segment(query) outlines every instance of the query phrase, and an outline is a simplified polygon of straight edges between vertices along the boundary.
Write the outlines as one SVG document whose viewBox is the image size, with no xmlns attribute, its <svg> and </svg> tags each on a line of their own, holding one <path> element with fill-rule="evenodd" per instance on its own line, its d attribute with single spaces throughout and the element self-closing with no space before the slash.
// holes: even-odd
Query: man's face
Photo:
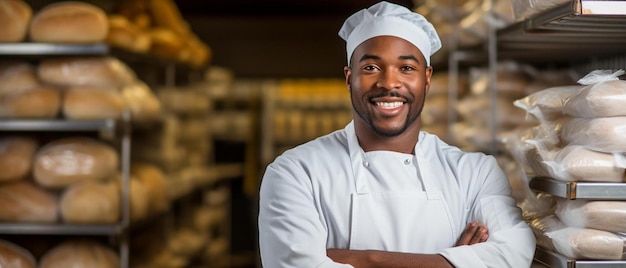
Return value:
<svg viewBox="0 0 626 268">
<path fill-rule="evenodd" d="M 409 42 L 400 38 L 389 36 L 379 36 L 365 41 L 354 50 L 350 65 L 344 69 L 347 84 L 351 93 L 351 99 L 355 115 L 355 124 L 363 124 L 369 127 L 376 134 L 385 137 L 396 137 L 410 127 L 420 127 L 416 122 L 420 116 L 424 103 L 425 96 L 429 88 L 432 68 L 426 66 L 424 57 L 419 49 Z"/>
</svg>

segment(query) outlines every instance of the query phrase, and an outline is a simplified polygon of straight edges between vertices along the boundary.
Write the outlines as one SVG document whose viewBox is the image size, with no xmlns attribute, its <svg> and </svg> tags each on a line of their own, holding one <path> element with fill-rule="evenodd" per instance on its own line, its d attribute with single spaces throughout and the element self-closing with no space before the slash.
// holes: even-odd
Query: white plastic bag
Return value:
<svg viewBox="0 0 626 268">
<path fill-rule="evenodd" d="M 564 99 L 563 104 L 563 113 L 574 117 L 589 118 L 617 116 L 626 116 L 626 81 L 619 80 L 618 76 L 623 75 L 625 71 L 621 70 L 615 72 L 608 70 L 597 70 L 590 73 L 577 82 L 585 86 L 577 93 Z"/>
</svg>

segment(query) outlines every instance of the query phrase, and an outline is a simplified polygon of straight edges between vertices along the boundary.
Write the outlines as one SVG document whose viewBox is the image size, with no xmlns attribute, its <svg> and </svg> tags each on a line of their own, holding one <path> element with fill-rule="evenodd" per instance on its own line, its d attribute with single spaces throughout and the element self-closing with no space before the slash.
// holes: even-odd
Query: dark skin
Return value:
<svg viewBox="0 0 626 268">
<path fill-rule="evenodd" d="M 344 68 L 346 83 L 350 91 L 355 116 L 354 121 L 357 138 L 364 151 L 383 150 L 412 154 L 417 143 L 421 125 L 419 119 L 429 87 L 433 68 L 425 65 L 425 58 L 419 49 L 405 39 L 389 36 L 378 36 L 365 41 L 356 48 L 351 59 L 350 66 Z M 350 264 L 358 268 L 383 267 L 387 268 L 422 267 L 434 268 L 443 267 L 455 267 L 440 254 L 426 254 L 393 252 L 374 250 L 327 249 L 327 256 L 336 262 Z M 488 229 L 473 221 L 466 226 L 455 246 L 469 245 L 484 242 L 488 239 Z"/>
</svg>

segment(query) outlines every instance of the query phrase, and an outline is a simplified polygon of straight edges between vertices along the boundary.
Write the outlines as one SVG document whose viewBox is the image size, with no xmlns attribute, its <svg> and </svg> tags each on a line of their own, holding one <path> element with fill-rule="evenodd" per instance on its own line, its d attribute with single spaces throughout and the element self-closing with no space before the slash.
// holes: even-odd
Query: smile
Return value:
<svg viewBox="0 0 626 268">
<path fill-rule="evenodd" d="M 376 105 L 384 109 L 394 109 L 399 107 L 403 105 L 403 102 L 399 102 L 399 101 L 397 102 L 376 102 Z"/>
</svg>

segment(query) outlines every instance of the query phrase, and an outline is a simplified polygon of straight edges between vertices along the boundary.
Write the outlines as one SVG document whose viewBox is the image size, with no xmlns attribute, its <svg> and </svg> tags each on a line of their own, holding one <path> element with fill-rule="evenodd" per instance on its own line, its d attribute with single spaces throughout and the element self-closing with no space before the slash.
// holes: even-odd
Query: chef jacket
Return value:
<svg viewBox="0 0 626 268">
<path fill-rule="evenodd" d="M 336 263 L 326 256 L 326 249 L 333 248 L 363 250 L 378 250 L 411 253 L 440 254 L 456 267 L 530 267 L 535 249 L 535 239 L 513 198 L 507 177 L 498 166 L 494 157 L 479 153 L 464 152 L 441 141 L 437 136 L 421 131 L 413 154 L 384 151 L 364 152 L 358 143 L 352 121 L 345 128 L 286 151 L 267 167 L 261 183 L 258 221 L 260 254 L 263 266 L 269 268 L 292 267 L 352 267 L 351 265 Z M 454 246 L 467 224 L 475 220 L 489 228 L 489 241 L 468 246 Z"/>
</svg>

